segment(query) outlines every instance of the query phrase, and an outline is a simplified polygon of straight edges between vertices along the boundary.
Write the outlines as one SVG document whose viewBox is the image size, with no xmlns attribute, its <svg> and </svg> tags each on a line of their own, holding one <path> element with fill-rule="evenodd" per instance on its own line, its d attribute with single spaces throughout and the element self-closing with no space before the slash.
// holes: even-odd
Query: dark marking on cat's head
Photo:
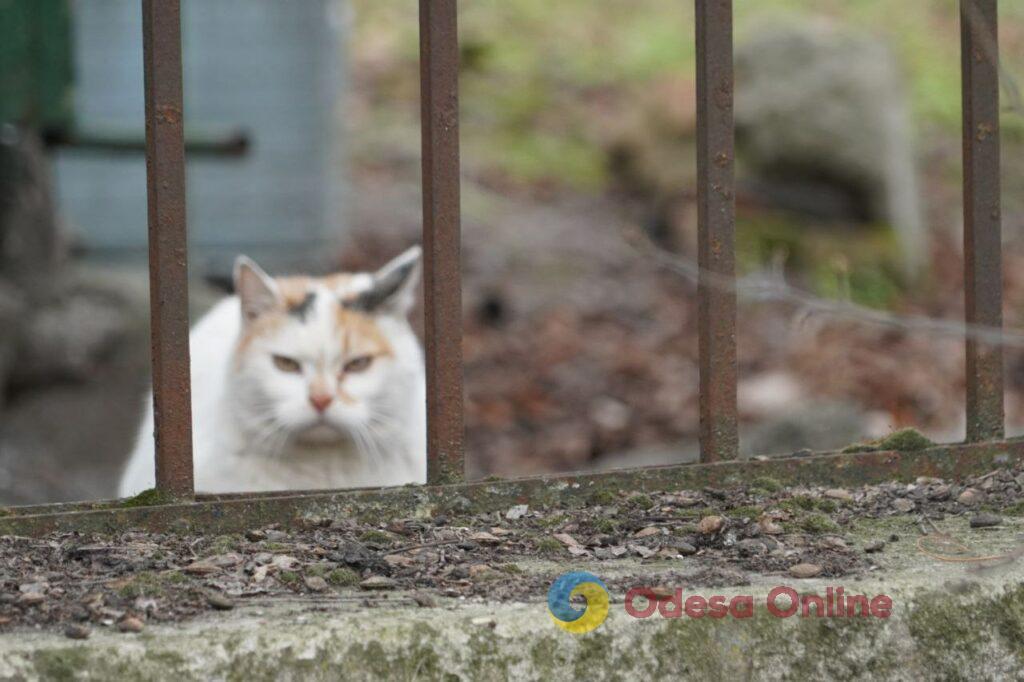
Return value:
<svg viewBox="0 0 1024 682">
<path fill-rule="evenodd" d="M 394 306 L 402 307 L 403 294 L 408 291 L 412 277 L 419 269 L 419 249 L 411 250 L 376 273 L 370 288 L 342 301 L 343 308 L 371 314 Z"/>
<path fill-rule="evenodd" d="M 300 321 L 305 322 L 308 314 L 316 300 L 316 292 L 308 292 L 301 302 L 293 305 L 288 308 L 288 313 L 298 318 Z"/>
</svg>

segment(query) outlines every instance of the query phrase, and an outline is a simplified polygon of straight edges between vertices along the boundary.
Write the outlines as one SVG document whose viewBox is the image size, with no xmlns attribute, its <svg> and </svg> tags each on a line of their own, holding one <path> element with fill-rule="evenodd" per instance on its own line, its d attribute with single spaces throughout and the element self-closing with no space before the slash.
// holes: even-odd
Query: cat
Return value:
<svg viewBox="0 0 1024 682">
<path fill-rule="evenodd" d="M 322 278 L 296 277 L 271 278 L 248 257 L 239 256 L 234 267 L 235 294 L 221 301 L 199 320 L 190 333 L 193 422 L 194 477 L 196 492 L 211 493 L 387 486 L 426 482 L 425 385 L 422 349 L 407 319 L 421 273 L 421 249 L 417 246 L 408 250 L 374 273 L 341 273 Z M 119 496 L 126 497 L 154 487 L 153 404 L 150 395 L 135 446 L 119 485 Z"/>
</svg>

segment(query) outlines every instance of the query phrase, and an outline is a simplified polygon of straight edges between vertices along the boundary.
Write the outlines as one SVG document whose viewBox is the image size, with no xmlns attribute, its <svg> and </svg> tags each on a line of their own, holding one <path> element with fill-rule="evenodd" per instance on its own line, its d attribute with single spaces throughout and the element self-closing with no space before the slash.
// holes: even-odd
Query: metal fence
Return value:
<svg viewBox="0 0 1024 682">
<path fill-rule="evenodd" d="M 736 290 L 714 284 L 734 277 L 734 169 L 732 0 L 696 0 L 698 198 L 699 252 L 700 463 L 582 476 L 543 477 L 495 483 L 464 483 L 460 254 L 460 221 L 457 0 L 419 0 L 420 39 L 425 327 L 428 434 L 428 483 L 438 487 L 422 489 L 439 500 L 468 496 L 487 506 L 557 495 L 586 495 L 596 487 L 611 485 L 627 490 L 707 485 L 768 473 L 785 481 L 843 484 L 927 475 L 955 476 L 1024 459 L 1024 442 L 1004 441 L 1002 355 L 1000 346 L 972 339 L 966 342 L 967 443 L 941 446 L 917 453 L 857 452 L 737 462 L 737 429 Z M 153 375 L 156 427 L 156 479 L 158 488 L 178 498 L 193 498 L 187 298 L 187 267 L 179 0 L 143 0 Z M 965 271 L 966 319 L 970 325 L 1001 327 L 1001 277 L 998 32 L 996 0 L 961 0 Z M 106 528 L 123 523 L 165 524 L 184 515 L 217 527 L 231 526 L 228 511 L 253 511 L 258 503 L 260 519 L 286 518 L 336 502 L 343 493 L 321 492 L 308 494 L 208 498 L 204 504 L 184 504 L 163 512 L 140 513 L 129 519 L 94 508 L 69 506 L 26 509 L 0 525 L 28 532 L 85 523 L 81 512 L 99 513 Z M 388 491 L 363 491 L 361 499 L 377 500 Z"/>
</svg>

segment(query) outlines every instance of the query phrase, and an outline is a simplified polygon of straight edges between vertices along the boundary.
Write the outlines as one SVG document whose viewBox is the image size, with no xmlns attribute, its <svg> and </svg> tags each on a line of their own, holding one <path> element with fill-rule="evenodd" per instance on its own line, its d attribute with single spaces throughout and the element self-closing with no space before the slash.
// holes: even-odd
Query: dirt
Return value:
<svg viewBox="0 0 1024 682">
<path fill-rule="evenodd" d="M 874 557 L 889 545 L 917 540 L 885 533 L 868 539 L 855 531 L 863 521 L 893 517 L 916 519 L 923 532 L 929 532 L 928 521 L 961 516 L 966 530 L 976 516 L 1024 515 L 1024 468 L 999 469 L 959 484 L 924 477 L 913 484 L 887 484 L 851 489 L 799 488 L 783 490 L 773 479 L 759 478 L 742 487 L 652 494 L 610 494 L 585 509 L 511 507 L 506 512 L 457 517 L 411 518 L 384 525 L 343 518 L 306 520 L 293 529 L 257 527 L 239 535 L 213 536 L 127 532 L 110 536 L 61 533 L 37 539 L 0 536 L 0 632 L 35 627 L 64 630 L 73 625 L 134 630 L 141 623 L 180 621 L 208 611 L 278 601 L 308 601 L 312 608 L 345 601 L 371 606 L 401 601 L 431 607 L 446 598 L 522 601 L 542 599 L 554 577 L 572 563 L 614 561 L 624 558 L 657 565 L 662 581 L 691 588 L 745 585 L 755 576 L 788 575 L 797 564 L 809 564 L 825 577 L 859 576 L 876 569 Z M 636 583 L 635 576 L 620 575 L 607 581 L 614 591 Z"/>
</svg>

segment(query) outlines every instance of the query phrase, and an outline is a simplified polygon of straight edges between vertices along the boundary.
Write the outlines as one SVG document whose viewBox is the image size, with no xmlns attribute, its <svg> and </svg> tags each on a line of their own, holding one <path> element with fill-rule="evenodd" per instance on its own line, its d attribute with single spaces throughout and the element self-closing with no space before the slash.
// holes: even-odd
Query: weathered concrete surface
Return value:
<svg viewBox="0 0 1024 682">
<path fill-rule="evenodd" d="M 182 625 L 150 626 L 138 636 L 103 631 L 80 643 L 56 633 L 15 633 L 0 639 L 0 679 L 239 680 L 337 679 L 594 680 L 665 679 L 677 676 L 702 679 L 1019 679 L 1024 676 L 1024 570 L 1018 560 L 981 571 L 964 568 L 973 564 L 939 561 L 918 551 L 912 518 L 867 522 L 853 533 L 856 540 L 899 534 L 902 538 L 877 555 L 878 569 L 856 578 L 799 580 L 783 576 L 752 576 L 749 587 L 689 589 L 686 562 L 537 562 L 521 567 L 553 576 L 568 570 L 591 570 L 613 586 L 609 620 L 586 636 L 564 633 L 551 622 L 542 596 L 527 604 L 472 603 L 440 600 L 436 608 L 420 608 L 393 594 L 394 606 L 361 607 L 359 595 L 343 593 L 318 601 L 249 605 L 227 614 Z M 685 595 L 752 595 L 757 612 L 751 619 L 636 619 L 626 614 L 622 595 L 628 585 L 683 586 Z M 777 618 L 764 609 L 765 595 L 776 585 L 793 585 L 799 592 L 825 594 L 826 586 L 843 586 L 848 594 L 889 595 L 894 603 L 891 618 Z M 962 517 L 939 525 L 977 554 L 1004 554 L 1020 546 L 1024 521 L 1014 518 L 995 531 L 965 531 Z"/>
</svg>

